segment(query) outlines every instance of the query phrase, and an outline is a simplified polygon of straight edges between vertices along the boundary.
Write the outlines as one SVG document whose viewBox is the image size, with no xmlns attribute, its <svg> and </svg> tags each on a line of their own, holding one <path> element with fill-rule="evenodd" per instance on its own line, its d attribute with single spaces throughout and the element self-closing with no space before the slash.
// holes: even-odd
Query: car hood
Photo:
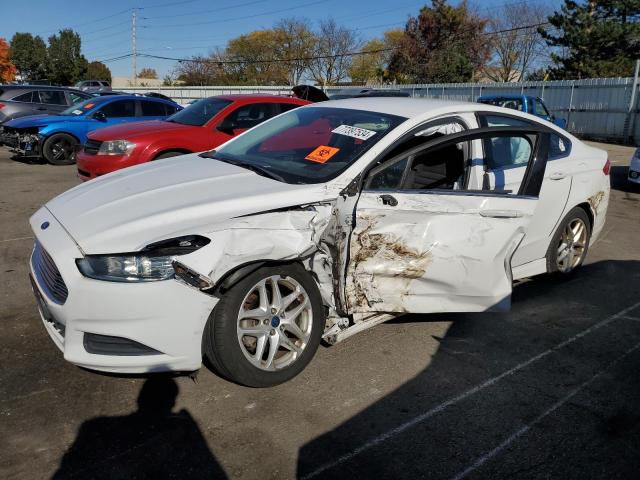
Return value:
<svg viewBox="0 0 640 480">
<path fill-rule="evenodd" d="M 100 129 L 91 134 L 90 138 L 101 141 L 120 139 L 130 139 L 139 136 L 151 133 L 160 135 L 175 131 L 181 134 L 187 134 L 190 130 L 202 128 L 165 121 L 156 120 L 150 121 L 137 122 L 121 125 L 117 125 Z"/>
<path fill-rule="evenodd" d="M 84 117 L 55 115 L 32 115 L 18 118 L 10 121 L 5 124 L 5 126 L 16 128 L 29 128 L 46 126 L 55 123 L 71 121 L 85 120 Z"/>
<path fill-rule="evenodd" d="M 216 225 L 235 217 L 326 200 L 330 197 L 323 185 L 291 185 L 261 176 L 249 170 L 216 160 L 192 154 L 153 162 L 122 170 L 82 184 L 60 195 L 47 203 L 46 207 L 87 254 L 130 252 L 136 251 L 153 242 L 182 235 L 207 233 L 222 228 Z"/>
</svg>

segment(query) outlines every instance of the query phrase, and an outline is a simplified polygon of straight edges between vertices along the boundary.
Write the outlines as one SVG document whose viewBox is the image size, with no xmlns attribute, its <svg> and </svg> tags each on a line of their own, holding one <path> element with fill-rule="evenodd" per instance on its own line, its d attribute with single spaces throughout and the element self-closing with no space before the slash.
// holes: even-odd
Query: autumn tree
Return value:
<svg viewBox="0 0 640 480">
<path fill-rule="evenodd" d="M 16 68 L 14 64 L 10 61 L 9 49 L 9 45 L 4 38 L 0 38 L 0 82 L 9 82 L 15 79 Z"/>
<path fill-rule="evenodd" d="M 46 78 L 47 50 L 44 40 L 39 35 L 34 37 L 31 33 L 17 32 L 12 36 L 10 47 L 10 57 L 12 62 L 16 67 L 18 73 L 23 80 L 40 80 Z"/>
<path fill-rule="evenodd" d="M 152 68 L 144 68 L 138 73 L 137 78 L 148 79 L 156 79 L 158 78 L 156 70 Z"/>
<path fill-rule="evenodd" d="M 266 29 L 251 32 L 230 40 L 224 53 L 226 58 L 225 69 L 228 76 L 237 84 L 257 85 L 262 84 L 286 84 L 288 80 L 288 74 L 287 65 L 280 60 L 285 57 L 280 35 L 274 29 Z"/>
<path fill-rule="evenodd" d="M 285 59 L 292 59 L 284 64 L 287 70 L 288 84 L 293 86 L 301 83 L 303 76 L 309 67 L 310 61 L 309 59 L 313 54 L 315 42 L 315 37 L 307 20 L 299 19 L 283 19 L 274 27 L 280 43 L 280 49 Z"/>
<path fill-rule="evenodd" d="M 552 53 L 551 58 L 555 66 L 549 70 L 550 78 L 563 79 L 598 77 L 632 76 L 634 60 L 640 58 L 640 0 L 590 0 L 583 2 L 565 0 L 561 8 L 548 18 L 553 29 L 539 29 L 549 47 L 554 47 L 559 50 Z"/>
<path fill-rule="evenodd" d="M 185 85 L 190 86 L 219 85 L 226 82 L 220 80 L 225 79 L 225 73 L 221 62 L 224 58 L 219 52 L 215 52 L 207 56 L 195 56 L 188 60 L 180 61 L 174 70 L 173 76 Z"/>
<path fill-rule="evenodd" d="M 314 59 L 309 62 L 309 69 L 311 76 L 315 82 L 321 85 L 334 85 L 347 78 L 353 57 L 348 54 L 358 50 L 360 43 L 355 31 L 346 27 L 338 25 L 332 18 L 321 22 L 319 30 L 316 34 L 315 47 L 313 53 Z"/>
<path fill-rule="evenodd" d="M 98 61 L 94 61 L 89 63 L 87 69 L 86 78 L 96 80 L 102 80 L 111 83 L 112 77 L 110 69 L 103 63 Z"/>
<path fill-rule="evenodd" d="M 406 25 L 403 38 L 389 65 L 390 76 L 418 83 L 437 82 L 466 82 L 472 79 L 475 71 L 484 66 L 489 56 L 489 49 L 484 33 L 487 21 L 472 12 L 464 0 L 456 6 L 449 5 L 446 0 L 432 0 L 432 6 L 423 6 L 417 17 L 410 17 Z"/>
<path fill-rule="evenodd" d="M 349 75 L 354 82 L 365 83 L 383 83 L 389 80 L 388 70 L 388 66 L 395 50 L 399 45 L 403 35 L 403 30 L 390 30 L 385 32 L 382 39 L 373 39 L 366 43 L 361 49 L 362 54 L 354 56 L 349 71 Z"/>
<path fill-rule="evenodd" d="M 88 63 L 86 59 L 81 53 L 81 40 L 79 35 L 71 29 L 64 29 L 59 32 L 59 34 L 50 36 L 48 40 L 49 45 L 47 51 L 47 67 L 49 79 L 54 83 L 62 85 L 67 85 L 74 84 L 78 81 L 86 77 Z"/>
<path fill-rule="evenodd" d="M 497 11 L 496 15 L 489 19 L 490 31 L 499 33 L 486 36 L 491 48 L 491 60 L 483 71 L 484 75 L 491 80 L 501 82 L 522 81 L 530 70 L 541 57 L 546 47 L 543 39 L 536 27 L 530 25 L 538 23 L 548 15 L 547 9 L 543 4 L 523 3 L 506 4 Z"/>
</svg>

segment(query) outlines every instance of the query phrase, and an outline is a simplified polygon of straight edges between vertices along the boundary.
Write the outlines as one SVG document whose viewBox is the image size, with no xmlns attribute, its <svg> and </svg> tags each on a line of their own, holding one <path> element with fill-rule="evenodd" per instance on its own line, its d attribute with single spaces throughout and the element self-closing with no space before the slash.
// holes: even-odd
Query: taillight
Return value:
<svg viewBox="0 0 640 480">
<path fill-rule="evenodd" d="M 0 103 L 0 109 L 4 108 L 5 106 L 5 104 Z"/>
<path fill-rule="evenodd" d="M 603 168 L 603 172 L 605 176 L 608 176 L 610 174 L 611 164 L 610 160 L 608 158 Z"/>
</svg>

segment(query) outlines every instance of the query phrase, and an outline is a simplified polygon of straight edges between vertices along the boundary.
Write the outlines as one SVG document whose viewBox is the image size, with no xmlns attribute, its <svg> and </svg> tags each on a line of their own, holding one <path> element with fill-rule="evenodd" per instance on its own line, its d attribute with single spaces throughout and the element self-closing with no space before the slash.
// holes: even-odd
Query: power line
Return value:
<svg viewBox="0 0 640 480">
<path fill-rule="evenodd" d="M 253 1 L 232 5 L 224 7 L 220 7 L 215 9 L 204 10 L 196 12 L 183 13 L 179 14 L 146 17 L 144 18 L 149 20 L 158 19 L 171 18 L 187 16 L 196 15 L 200 15 L 208 13 L 216 13 L 222 11 L 234 9 L 260 3 L 264 3 L 269 0 L 253 0 Z"/>
</svg>

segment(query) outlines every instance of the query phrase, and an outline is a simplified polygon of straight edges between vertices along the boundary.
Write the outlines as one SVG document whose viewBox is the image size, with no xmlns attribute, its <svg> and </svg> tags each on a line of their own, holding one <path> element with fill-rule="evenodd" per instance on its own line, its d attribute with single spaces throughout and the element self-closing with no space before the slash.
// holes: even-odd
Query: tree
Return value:
<svg viewBox="0 0 640 480">
<path fill-rule="evenodd" d="M 15 80 L 16 66 L 10 61 L 9 50 L 9 45 L 4 38 L 0 38 L 0 82 L 7 82 Z"/>
<path fill-rule="evenodd" d="M 541 4 L 519 3 L 505 5 L 497 11 L 497 15 L 488 21 L 492 31 L 500 33 L 488 36 L 491 48 L 491 61 L 484 71 L 485 76 L 494 81 L 503 82 L 520 81 L 524 79 L 527 73 L 540 57 L 546 46 L 536 27 L 526 27 L 531 24 L 532 19 L 541 19 L 547 17 L 547 8 Z"/>
<path fill-rule="evenodd" d="M 225 75 L 222 64 L 217 61 L 223 59 L 221 53 L 217 52 L 209 55 L 209 57 L 201 56 L 195 56 L 190 60 L 179 62 L 174 71 L 175 78 L 187 86 L 193 86 L 216 85 L 222 83 L 221 80 Z"/>
<path fill-rule="evenodd" d="M 275 61 L 285 58 L 279 33 L 271 29 L 257 30 L 230 40 L 224 53 L 225 58 L 227 62 L 224 66 L 227 74 L 233 83 L 250 85 L 271 84 L 284 84 L 288 82 L 288 69 L 285 62 Z"/>
<path fill-rule="evenodd" d="M 549 70 L 551 78 L 564 79 L 599 77 L 632 76 L 634 60 L 640 57 L 640 0 L 589 0 L 583 3 L 572 0 L 565 0 L 560 10 L 549 17 L 549 21 L 554 29 L 547 30 L 542 28 L 539 30 L 548 45 L 561 51 L 552 53 L 551 59 L 555 66 Z"/>
<path fill-rule="evenodd" d="M 103 80 L 111 83 L 112 77 L 111 71 L 106 65 L 101 62 L 97 61 L 89 62 L 87 70 L 86 78 L 96 80 Z"/>
<path fill-rule="evenodd" d="M 58 35 L 53 35 L 49 37 L 49 46 L 47 50 L 47 63 L 49 75 L 49 79 L 54 83 L 65 85 L 73 84 L 86 77 L 88 63 L 85 57 L 81 53 L 81 40 L 79 35 L 70 29 L 65 29 L 60 31 Z"/>
<path fill-rule="evenodd" d="M 465 0 L 454 7 L 448 4 L 446 0 L 432 0 L 432 7 L 425 6 L 420 11 L 418 17 L 410 17 L 406 25 L 403 38 L 389 65 L 390 75 L 395 78 L 417 82 L 465 82 L 471 80 L 475 71 L 483 67 L 489 55 L 489 49 L 483 32 L 487 21 L 471 12 Z"/>
<path fill-rule="evenodd" d="M 18 73 L 23 80 L 40 80 L 46 78 L 47 50 L 44 40 L 39 36 L 34 36 L 30 33 L 16 32 L 11 40 L 10 55 L 12 63 L 16 66 Z"/>
<path fill-rule="evenodd" d="M 313 56 L 318 57 L 310 61 L 309 66 L 309 70 L 312 77 L 315 82 L 321 85 L 333 85 L 347 78 L 349 69 L 353 58 L 347 54 L 358 50 L 360 43 L 354 30 L 339 25 L 332 19 L 321 22 L 319 30 L 316 34 L 315 45 Z"/>
<path fill-rule="evenodd" d="M 374 39 L 366 43 L 361 50 L 364 54 L 354 56 L 349 71 L 349 75 L 354 82 L 369 83 L 383 83 L 389 80 L 388 66 L 395 50 L 399 45 L 403 36 L 403 31 L 396 29 L 387 31 L 384 34 L 383 39 Z"/>
<path fill-rule="evenodd" d="M 156 79 L 158 78 L 156 70 L 151 68 L 144 68 L 137 74 L 138 78 L 149 79 Z"/>
<path fill-rule="evenodd" d="M 288 84 L 294 86 L 300 83 L 305 72 L 308 70 L 310 61 L 308 58 L 312 56 L 315 43 L 315 38 L 308 21 L 303 19 L 283 19 L 276 25 L 275 30 L 279 38 L 280 44 L 280 49 L 283 54 L 283 58 L 295 59 L 285 64 L 287 69 Z"/>
</svg>

